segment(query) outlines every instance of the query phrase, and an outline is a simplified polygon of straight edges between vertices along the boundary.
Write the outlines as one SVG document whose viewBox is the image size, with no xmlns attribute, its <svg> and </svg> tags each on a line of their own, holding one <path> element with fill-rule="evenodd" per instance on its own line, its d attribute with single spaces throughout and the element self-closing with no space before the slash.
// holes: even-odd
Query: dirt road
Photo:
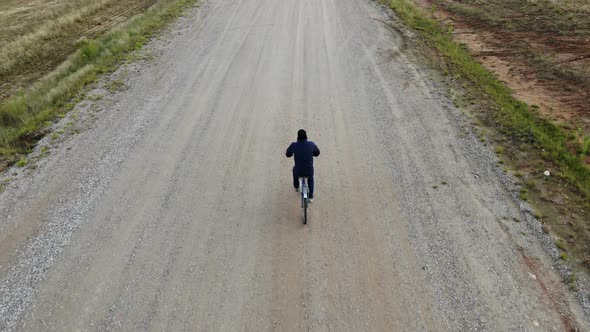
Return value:
<svg viewBox="0 0 590 332">
<path fill-rule="evenodd" d="M 0 301 L 0 330 L 319 330 L 356 331 L 516 330 L 589 329 L 582 310 L 560 280 L 532 227 L 506 189 L 494 156 L 464 125 L 464 118 L 439 94 L 419 67 L 408 60 L 402 36 L 382 23 L 390 18 L 373 3 L 362 0 L 219 0 L 207 2 L 175 28 L 164 41 L 155 42 L 156 59 L 140 67 L 130 66 L 129 88 L 107 101 L 92 127 L 66 141 L 39 162 L 30 175 L 15 178 L 0 196 Z M 304 226 L 290 177 L 292 161 L 283 155 L 299 128 L 306 128 L 323 153 L 316 161 L 316 199 L 311 207 L 310 225 Z"/>
</svg>

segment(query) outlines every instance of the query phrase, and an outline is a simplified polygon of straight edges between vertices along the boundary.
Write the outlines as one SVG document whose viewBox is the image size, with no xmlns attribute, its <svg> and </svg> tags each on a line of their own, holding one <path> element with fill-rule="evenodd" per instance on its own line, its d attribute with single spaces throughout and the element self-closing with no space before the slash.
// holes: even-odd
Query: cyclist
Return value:
<svg viewBox="0 0 590 332">
<path fill-rule="evenodd" d="M 291 143 L 286 152 L 286 156 L 289 158 L 294 155 L 295 166 L 293 168 L 293 184 L 295 188 L 295 192 L 299 190 L 299 184 L 298 177 L 308 177 L 309 197 L 309 202 L 312 202 L 314 190 L 314 178 L 313 157 L 316 157 L 320 155 L 320 150 L 314 142 L 307 140 L 307 135 L 305 129 L 300 129 L 297 134 L 297 142 Z"/>
</svg>

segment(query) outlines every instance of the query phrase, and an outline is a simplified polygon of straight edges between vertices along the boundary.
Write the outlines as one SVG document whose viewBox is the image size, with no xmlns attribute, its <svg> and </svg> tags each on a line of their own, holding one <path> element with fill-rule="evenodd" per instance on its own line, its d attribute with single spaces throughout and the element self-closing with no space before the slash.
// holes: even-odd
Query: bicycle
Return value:
<svg viewBox="0 0 590 332">
<path fill-rule="evenodd" d="M 301 205 L 303 209 L 303 224 L 307 224 L 307 210 L 309 203 L 308 192 L 309 194 L 308 181 L 308 177 L 299 177 L 299 186 L 301 197 Z"/>
</svg>

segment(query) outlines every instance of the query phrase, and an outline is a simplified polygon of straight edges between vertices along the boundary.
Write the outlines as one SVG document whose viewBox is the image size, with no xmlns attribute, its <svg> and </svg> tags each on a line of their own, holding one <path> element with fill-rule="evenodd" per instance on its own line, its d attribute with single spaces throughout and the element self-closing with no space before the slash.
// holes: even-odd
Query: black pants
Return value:
<svg viewBox="0 0 590 332">
<path fill-rule="evenodd" d="M 293 167 L 293 181 L 294 187 L 298 189 L 299 187 L 299 179 L 298 181 L 299 176 L 308 177 L 309 197 L 309 198 L 313 198 L 314 188 L 314 178 L 313 173 L 312 171 L 311 175 L 307 174 L 298 174 L 297 170 Z"/>
</svg>

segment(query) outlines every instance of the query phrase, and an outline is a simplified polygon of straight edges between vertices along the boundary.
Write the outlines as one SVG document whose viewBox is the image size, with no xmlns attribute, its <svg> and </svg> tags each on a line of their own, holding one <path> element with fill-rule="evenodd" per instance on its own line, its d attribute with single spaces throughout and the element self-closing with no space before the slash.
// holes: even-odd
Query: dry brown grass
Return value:
<svg viewBox="0 0 590 332">
<path fill-rule="evenodd" d="M 88 5 L 88 1 L 80 0 L 67 0 L 55 1 L 33 0 L 0 0 L 0 19 L 3 24 L 0 27 L 0 40 L 10 42 L 24 35 L 35 31 L 40 27 L 51 21 L 84 7 Z"/>
<path fill-rule="evenodd" d="M 20 23 L 16 32 L 22 32 L 17 35 L 5 33 L 0 34 L 10 40 L 8 43 L 3 43 L 0 49 L 0 75 L 9 72 L 14 68 L 16 64 L 23 61 L 22 57 L 31 58 L 37 56 L 43 51 L 43 47 L 46 42 L 58 37 L 81 21 L 97 12 L 106 4 L 113 0 L 103 0 L 85 6 L 81 6 L 61 15 L 55 12 L 50 8 L 48 12 L 41 12 L 44 16 L 55 18 L 46 21 L 31 32 L 27 33 L 25 29 L 35 28 L 29 24 L 22 24 L 24 19 L 17 20 L 16 23 Z M 21 16 L 18 14 L 23 14 L 23 10 L 17 10 L 12 16 Z M 7 31 L 14 30 L 10 25 L 7 25 L 2 29 Z"/>
<path fill-rule="evenodd" d="M 0 77 L 0 100 L 20 89 L 27 87 L 54 69 L 77 49 L 77 41 L 83 38 L 92 38 L 110 29 L 114 26 L 143 11 L 157 1 L 155 0 L 131 0 L 127 1 L 109 0 L 90 1 L 72 0 L 45 1 L 33 0 L 25 1 L 7 0 L 0 3 Z"/>
<path fill-rule="evenodd" d="M 0 171 L 27 153 L 55 118 L 71 109 L 76 98 L 81 96 L 86 86 L 94 82 L 99 75 L 114 70 L 119 63 L 128 59 L 130 53 L 142 47 L 149 39 L 151 35 L 173 20 L 186 9 L 196 4 L 198 0 L 130 0 L 123 2 L 112 0 L 103 0 L 68 12 L 64 9 L 59 17 L 37 24 L 33 32 L 23 33 L 13 38 L 11 42 L 0 44 L 1 51 L 4 56 L 2 64 L 4 69 L 0 82 L 8 97 L 0 99 Z M 2 11 L 0 17 L 4 20 L 15 15 L 22 17 L 26 11 L 25 7 L 6 6 L 11 3 L 5 1 L 0 4 Z M 56 16 L 48 10 L 39 21 Z M 23 88 L 22 92 L 7 94 L 17 88 Z M 63 3 L 70 0 L 55 0 L 54 4 Z"/>
</svg>

